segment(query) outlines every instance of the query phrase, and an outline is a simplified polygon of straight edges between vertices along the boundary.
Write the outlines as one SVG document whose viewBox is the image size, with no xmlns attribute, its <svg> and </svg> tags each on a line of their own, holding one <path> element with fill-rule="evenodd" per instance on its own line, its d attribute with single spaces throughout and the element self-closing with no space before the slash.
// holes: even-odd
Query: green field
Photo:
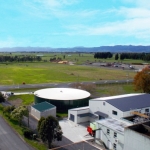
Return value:
<svg viewBox="0 0 150 150">
<path fill-rule="evenodd" d="M 107 68 L 103 68 L 83 66 L 82 64 L 85 64 L 95 62 L 111 62 L 134 63 L 145 63 L 144 61 L 140 60 L 132 60 L 126 59 L 122 61 L 118 60 L 116 61 L 113 56 L 112 58 L 106 59 L 94 59 L 94 53 L 40 53 L 42 52 L 37 53 L 31 52 L 33 53 L 21 53 L 17 52 L 19 53 L 0 53 L 0 55 L 7 56 L 34 56 L 41 55 L 43 61 L 39 62 L 15 62 L 9 63 L 11 62 L 0 63 L 0 85 L 15 85 L 22 84 L 24 81 L 26 84 L 41 83 L 53 83 L 58 82 L 56 83 L 65 82 L 87 81 L 109 80 L 118 79 L 125 79 L 130 78 L 130 79 L 134 77 L 135 73 L 133 71 L 117 70 L 112 70 Z M 59 56 L 62 60 L 66 60 L 74 63 L 76 65 L 66 65 L 49 62 L 50 58 L 54 58 L 54 57 L 58 58 Z"/>
<path fill-rule="evenodd" d="M 98 61 L 105 62 L 103 61 L 108 62 L 115 62 L 132 63 L 145 63 L 145 61 L 141 60 L 137 60 L 125 59 L 121 61 L 119 60 L 116 61 L 114 56 L 114 54 L 112 58 L 104 59 L 95 59 L 94 57 L 94 53 L 73 53 L 69 52 L 63 53 L 44 53 L 46 52 L 40 53 L 42 52 L 36 53 L 33 52 L 29 53 L 22 53 L 24 52 L 20 53 L 19 52 L 17 53 L 0 53 L 0 55 L 11 56 L 24 56 L 28 55 L 33 56 L 41 55 L 42 56 L 42 60 L 45 61 L 49 61 L 51 57 L 52 58 L 56 57 L 56 58 L 60 57 L 62 60 L 66 60 L 74 62 L 77 64 L 82 64 L 88 61 L 91 62 L 100 62 Z"/>
<path fill-rule="evenodd" d="M 35 63 L 18 63 L 4 64 L 0 64 L 0 71 L 1 69 L 0 78 L 0 85 L 11 85 L 16 84 L 14 85 L 22 84 L 24 81 L 26 84 L 41 83 L 54 83 L 67 82 L 88 81 L 108 80 L 119 79 L 127 79 L 127 75 L 128 73 L 128 78 L 132 79 L 134 77 L 135 73 L 134 71 L 117 70 L 105 68 L 92 67 L 79 65 L 69 65 L 59 64 L 47 62 L 37 62 Z"/>
</svg>

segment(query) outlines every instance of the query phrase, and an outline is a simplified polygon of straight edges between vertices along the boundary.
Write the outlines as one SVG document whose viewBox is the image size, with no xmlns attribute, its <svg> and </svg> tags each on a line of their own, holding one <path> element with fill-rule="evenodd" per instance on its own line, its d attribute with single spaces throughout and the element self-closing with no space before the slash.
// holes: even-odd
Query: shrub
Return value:
<svg viewBox="0 0 150 150">
<path fill-rule="evenodd" d="M 0 91 L 0 103 L 5 101 L 5 99 L 2 93 Z"/>
<path fill-rule="evenodd" d="M 33 138 L 33 134 L 35 134 L 30 130 L 24 130 L 23 134 L 25 138 L 32 139 Z"/>
</svg>

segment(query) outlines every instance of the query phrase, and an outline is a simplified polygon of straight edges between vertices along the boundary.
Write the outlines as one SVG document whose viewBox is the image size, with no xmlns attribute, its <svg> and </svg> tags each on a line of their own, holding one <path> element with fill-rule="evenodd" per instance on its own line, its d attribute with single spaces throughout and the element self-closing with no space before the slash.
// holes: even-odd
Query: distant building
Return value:
<svg viewBox="0 0 150 150">
<path fill-rule="evenodd" d="M 66 61 L 58 61 L 58 64 L 68 64 L 70 62 Z"/>
</svg>

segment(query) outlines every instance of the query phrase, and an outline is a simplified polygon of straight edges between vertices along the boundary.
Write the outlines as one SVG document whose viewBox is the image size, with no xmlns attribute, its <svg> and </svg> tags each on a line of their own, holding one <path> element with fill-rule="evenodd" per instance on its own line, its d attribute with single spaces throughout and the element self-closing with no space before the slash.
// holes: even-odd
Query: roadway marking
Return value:
<svg viewBox="0 0 150 150">
<path fill-rule="evenodd" d="M 94 145 L 85 140 L 80 134 L 79 136 L 83 141 L 82 142 L 88 143 L 90 145 L 100 150 L 104 150 L 102 149 L 101 148 Z M 94 142 L 95 142 L 95 141 L 94 140 Z"/>
</svg>

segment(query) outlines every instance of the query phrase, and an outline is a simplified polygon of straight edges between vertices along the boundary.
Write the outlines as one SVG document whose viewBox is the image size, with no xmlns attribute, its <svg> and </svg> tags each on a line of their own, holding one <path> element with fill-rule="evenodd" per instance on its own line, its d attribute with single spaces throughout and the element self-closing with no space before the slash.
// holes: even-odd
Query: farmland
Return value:
<svg viewBox="0 0 150 150">
<path fill-rule="evenodd" d="M 129 74 L 128 78 L 132 79 L 136 73 L 132 71 L 128 72 L 124 70 L 118 70 L 103 68 L 92 67 L 86 66 L 73 65 L 55 64 L 48 62 L 42 63 L 44 62 L 41 63 L 12 63 L 7 65 L 3 64 L 0 64 L 0 68 L 1 72 L 0 76 L 1 80 L 0 81 L 0 85 L 4 85 L 21 84 L 24 82 L 28 84 L 39 83 L 54 83 L 59 82 L 57 83 L 64 82 L 76 82 L 77 80 L 82 81 L 94 81 L 101 80 L 126 79 L 127 77 L 126 78 L 127 73 Z"/>
<path fill-rule="evenodd" d="M 105 59 L 94 59 L 94 57 L 92 53 L 0 53 L 0 55 L 11 56 L 19 56 L 17 57 L 26 56 L 38 56 L 38 55 L 42 57 L 42 61 L 32 62 L 6 62 L 0 63 L 0 68 L 1 72 L 0 76 L 1 80 L 0 81 L 0 85 L 13 85 L 22 84 L 24 81 L 26 84 L 43 83 L 58 83 L 67 82 L 86 81 L 110 80 L 128 79 L 126 78 L 132 79 L 136 73 L 132 70 L 112 69 L 108 68 L 104 68 L 89 66 L 84 66 L 84 64 L 86 64 L 98 62 L 115 62 L 114 56 L 113 58 Z M 61 64 L 60 64 L 48 61 L 53 57 L 57 58 L 61 58 L 62 60 L 66 60 L 73 63 L 75 65 Z M 118 60 L 117 63 L 124 63 L 128 64 L 135 63 L 144 63 L 144 61 L 140 60 L 124 60 L 122 61 Z"/>
</svg>

